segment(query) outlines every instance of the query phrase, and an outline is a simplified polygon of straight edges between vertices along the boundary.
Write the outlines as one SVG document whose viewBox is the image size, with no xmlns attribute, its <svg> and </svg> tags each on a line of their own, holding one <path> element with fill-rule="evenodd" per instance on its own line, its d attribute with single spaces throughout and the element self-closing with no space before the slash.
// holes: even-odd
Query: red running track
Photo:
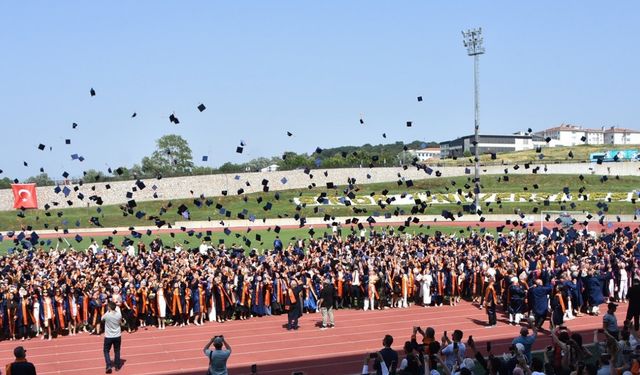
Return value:
<svg viewBox="0 0 640 375">
<path fill-rule="evenodd" d="M 497 328 L 485 329 L 486 314 L 475 305 L 464 302 L 454 307 L 425 308 L 416 306 L 405 309 L 394 309 L 370 311 L 339 310 L 335 312 L 337 328 L 322 331 L 316 327 L 320 319 L 320 314 L 305 314 L 300 321 L 301 328 L 297 331 L 288 331 L 283 327 L 287 316 L 275 316 L 222 323 L 208 323 L 203 326 L 171 327 L 161 331 L 153 327 L 131 334 L 123 333 L 122 357 L 126 362 L 119 374 L 157 374 L 200 375 L 205 373 L 208 361 L 202 352 L 203 347 L 213 335 L 224 334 L 233 349 L 228 365 L 232 374 L 249 374 L 251 364 L 258 364 L 258 374 L 288 375 L 294 371 L 304 371 L 306 375 L 338 375 L 359 373 L 366 353 L 380 349 L 382 336 L 390 333 L 395 339 L 393 347 L 401 352 L 403 342 L 409 339 L 413 325 L 435 327 L 438 339 L 444 330 L 451 332 L 455 329 L 463 330 L 465 339 L 471 334 L 478 343 L 492 340 L 495 353 L 501 353 L 507 349 L 512 338 L 518 335 L 519 328 L 507 325 L 505 319 L 500 319 Z M 63 337 L 49 341 L 35 339 L 24 341 L 0 341 L 0 362 L 3 366 L 13 360 L 12 348 L 22 344 L 28 351 L 28 359 L 37 366 L 38 374 L 61 374 L 72 375 L 104 373 L 104 360 L 102 356 L 103 337 L 93 336 L 84 333 L 74 337 Z M 592 343 L 593 331 L 601 326 L 601 317 L 584 316 L 568 322 L 570 329 L 583 333 L 585 343 Z M 534 348 L 539 350 L 550 343 L 548 334 L 541 334 Z M 621 323 L 627 306 L 621 304 L 618 318 Z"/>
<path fill-rule="evenodd" d="M 438 221 L 424 221 L 419 224 L 435 227 L 454 227 L 479 229 L 480 228 L 493 228 L 504 227 L 506 232 L 512 230 L 524 230 L 522 226 L 510 224 L 506 225 L 504 221 L 488 221 L 482 222 L 476 221 L 472 222 L 466 221 L 450 221 L 445 219 Z M 55 233 L 45 233 L 39 234 L 39 237 L 44 239 L 59 238 L 72 238 L 79 234 L 83 237 L 113 236 L 113 229 L 106 229 L 98 231 L 90 231 L 82 232 L 81 230 L 70 233 L 57 232 Z M 612 222 L 609 224 L 600 224 L 598 221 L 589 223 L 588 230 L 596 232 L 612 232 L 620 228 L 624 229 L 628 227 L 632 230 L 640 228 L 640 224 L 636 222 Z M 243 231 L 250 227 L 253 230 L 262 230 L 273 229 L 276 225 L 240 225 L 229 228 L 233 231 Z M 160 228 L 152 230 L 152 234 L 169 233 L 175 233 L 188 232 L 177 228 Z M 196 232 L 221 232 L 227 228 L 219 227 L 213 227 L 209 228 L 188 228 Z M 406 223 L 403 221 L 392 222 L 376 222 L 371 225 L 375 227 L 394 226 L 400 226 Z M 310 228 L 314 226 L 313 224 L 307 224 L 301 227 L 297 224 L 279 225 L 281 229 L 291 229 Z M 549 229 L 558 228 L 562 227 L 554 222 L 545 222 L 543 226 Z M 528 227 L 536 231 L 540 230 L 540 222 L 535 222 Z M 585 229 L 582 224 L 578 223 L 573 227 L 579 230 Z M 117 235 L 128 235 L 131 231 L 124 231 Z M 13 239 L 5 236 L 3 240 L 8 241 Z M 330 224 L 323 224 L 322 227 Z"/>
</svg>

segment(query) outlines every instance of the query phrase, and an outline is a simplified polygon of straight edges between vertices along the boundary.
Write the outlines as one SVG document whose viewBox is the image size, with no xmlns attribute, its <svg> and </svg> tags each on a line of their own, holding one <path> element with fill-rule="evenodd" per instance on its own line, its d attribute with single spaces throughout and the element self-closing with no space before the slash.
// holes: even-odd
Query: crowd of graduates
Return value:
<svg viewBox="0 0 640 375">
<path fill-rule="evenodd" d="M 637 232 L 626 230 L 595 236 L 572 230 L 543 234 L 530 231 L 492 235 L 477 233 L 464 236 L 389 233 L 386 229 L 372 228 L 367 232 L 336 233 L 319 238 L 298 239 L 285 246 L 278 238 L 271 249 L 246 251 L 237 246 L 213 245 L 203 241 L 197 248 L 187 249 L 178 244 L 166 247 L 158 237 L 150 245 L 129 243 L 120 245 L 94 243 L 87 250 L 61 249 L 32 249 L 5 255 L 0 260 L 0 328 L 3 339 L 49 338 L 86 332 L 101 334 L 100 320 L 110 300 L 119 305 L 125 319 L 124 329 L 130 332 L 151 325 L 163 330 L 167 324 L 184 325 L 247 319 L 286 313 L 294 305 L 309 313 L 318 311 L 317 302 L 323 282 L 330 281 L 335 287 L 335 307 L 367 310 L 406 307 L 417 305 L 434 308 L 446 304 L 455 305 L 462 299 L 474 301 L 488 310 L 490 326 L 496 324 L 496 310 L 503 310 L 514 325 L 528 312 L 535 316 L 537 326 L 542 327 L 550 304 L 556 325 L 583 313 L 599 314 L 599 305 L 608 299 L 624 301 L 633 276 L 637 274 L 636 260 L 640 254 Z"/>
</svg>

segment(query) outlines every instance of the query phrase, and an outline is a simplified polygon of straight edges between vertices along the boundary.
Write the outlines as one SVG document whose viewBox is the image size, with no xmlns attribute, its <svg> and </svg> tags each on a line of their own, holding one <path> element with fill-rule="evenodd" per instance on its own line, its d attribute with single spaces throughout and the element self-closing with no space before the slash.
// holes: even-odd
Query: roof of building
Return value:
<svg viewBox="0 0 640 375">
<path fill-rule="evenodd" d="M 611 128 L 607 128 L 603 131 L 606 133 L 640 133 L 640 131 L 632 129 L 623 128 L 613 127 L 609 127 Z"/>
<path fill-rule="evenodd" d="M 422 148 L 424 149 L 415 150 L 418 152 L 435 152 L 439 153 L 440 152 L 440 148 Z"/>
<path fill-rule="evenodd" d="M 481 138 L 485 137 L 502 138 L 510 138 L 527 139 L 531 139 L 533 135 L 517 135 L 511 134 L 507 135 L 501 134 L 479 134 L 478 137 Z M 474 135 L 468 135 L 466 136 L 460 137 L 452 140 L 440 142 L 439 145 L 450 143 L 456 141 L 465 139 L 470 138 L 474 138 Z"/>
</svg>

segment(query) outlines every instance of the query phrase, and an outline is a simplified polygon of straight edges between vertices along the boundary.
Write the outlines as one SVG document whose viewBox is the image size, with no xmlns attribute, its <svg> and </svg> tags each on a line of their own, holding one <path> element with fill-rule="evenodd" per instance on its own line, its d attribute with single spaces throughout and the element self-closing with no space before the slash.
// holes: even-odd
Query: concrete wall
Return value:
<svg viewBox="0 0 640 375">
<path fill-rule="evenodd" d="M 374 168 L 320 169 L 311 171 L 310 176 L 301 170 L 197 176 L 142 180 L 146 186 L 143 190 L 132 191 L 136 181 L 127 181 L 103 183 L 86 183 L 82 186 L 68 185 L 72 192 L 66 198 L 62 192 L 56 194 L 52 186 L 37 188 L 39 208 L 43 208 L 47 203 L 53 206 L 53 202 L 59 202 L 58 208 L 68 208 L 67 200 L 71 201 L 75 207 L 97 206 L 88 198 L 93 195 L 101 196 L 104 205 L 125 203 L 131 199 L 138 201 L 154 200 L 153 195 L 156 192 L 159 200 L 197 197 L 202 194 L 208 197 L 221 196 L 224 189 L 231 195 L 237 195 L 237 190 L 243 188 L 245 193 L 261 192 L 263 188 L 262 181 L 267 178 L 270 191 L 300 188 L 306 188 L 313 183 L 323 187 L 328 182 L 343 186 L 347 184 L 348 178 L 355 178 L 357 183 L 394 182 L 402 178 L 416 180 L 436 177 L 435 171 L 440 171 L 443 177 L 460 176 L 465 175 L 465 167 L 433 167 L 433 172 L 430 176 L 422 170 L 418 170 L 414 167 L 409 167 L 406 171 L 401 168 Z M 610 175 L 639 175 L 640 163 L 626 162 L 597 165 L 592 163 L 549 164 L 545 173 L 544 165 L 540 165 L 539 174 L 592 174 L 603 175 L 608 174 L 607 167 L 611 168 Z M 503 174 L 506 168 L 510 174 L 530 174 L 533 165 L 527 170 L 522 164 L 518 170 L 513 170 L 512 166 L 488 166 L 482 168 L 482 174 Z M 13 195 L 10 189 L 0 190 L 0 211 L 13 210 Z M 83 200 L 78 199 L 79 192 L 85 196 Z M 127 198 L 127 192 L 132 192 L 132 198 Z M 287 178 L 286 184 L 281 180 Z M 110 184 L 110 190 L 105 186 Z"/>
</svg>

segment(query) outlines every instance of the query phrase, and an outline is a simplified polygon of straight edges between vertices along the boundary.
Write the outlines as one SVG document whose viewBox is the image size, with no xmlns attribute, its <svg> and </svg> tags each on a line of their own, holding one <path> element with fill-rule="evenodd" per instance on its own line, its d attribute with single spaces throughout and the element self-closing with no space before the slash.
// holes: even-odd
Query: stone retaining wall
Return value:
<svg viewBox="0 0 640 375">
<path fill-rule="evenodd" d="M 245 193 L 261 192 L 263 188 L 262 181 L 266 179 L 271 191 L 299 188 L 305 188 L 313 183 L 323 187 L 329 182 L 342 186 L 346 185 L 349 178 L 355 178 L 357 183 L 373 183 L 397 181 L 401 178 L 414 180 L 430 178 L 436 178 L 436 171 L 440 171 L 443 177 L 461 176 L 466 174 L 465 167 L 433 167 L 432 175 L 410 166 L 407 170 L 396 168 L 356 168 L 311 170 L 310 174 L 305 174 L 303 170 L 229 174 L 141 180 L 146 186 L 141 190 L 137 188 L 135 181 L 125 181 L 102 183 L 86 183 L 82 185 L 66 185 L 72 191 L 66 198 L 62 192 L 55 194 L 53 186 L 37 187 L 38 203 L 41 209 L 46 204 L 53 206 L 53 202 L 59 202 L 58 207 L 69 207 L 67 200 L 73 203 L 72 207 L 96 206 L 96 202 L 90 201 L 89 196 L 100 196 L 104 205 L 122 204 L 132 199 L 139 201 L 191 198 L 203 194 L 208 197 L 221 196 L 223 190 L 228 191 L 229 195 L 237 195 L 239 189 L 243 189 Z M 631 175 L 639 175 L 639 163 L 625 162 L 598 165 L 593 163 L 551 164 L 545 166 L 540 164 L 538 174 L 606 174 L 626 176 Z M 503 174 L 506 168 L 510 174 L 530 174 L 533 166 L 526 170 L 522 164 L 517 171 L 511 166 L 483 166 L 481 174 Z M 13 196 L 10 189 L 2 189 L 0 193 L 0 211 L 13 210 Z M 84 195 L 84 199 L 78 199 L 79 192 Z M 127 192 L 132 192 L 132 198 L 127 197 Z M 152 196 L 157 193 L 157 199 Z"/>
</svg>

